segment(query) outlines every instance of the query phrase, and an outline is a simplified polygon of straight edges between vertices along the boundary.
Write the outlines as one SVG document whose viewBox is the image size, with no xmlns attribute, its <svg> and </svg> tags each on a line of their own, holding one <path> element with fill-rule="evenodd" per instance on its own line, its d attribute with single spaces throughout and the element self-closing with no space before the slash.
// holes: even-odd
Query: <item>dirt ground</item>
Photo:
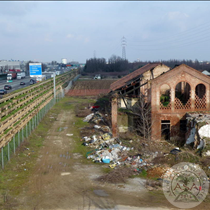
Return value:
<svg viewBox="0 0 210 210">
<path fill-rule="evenodd" d="M 73 86 L 72 89 L 75 90 L 83 90 L 100 89 L 109 89 L 111 84 L 115 81 L 113 80 L 102 79 L 100 80 L 88 80 L 82 81 L 82 77 L 81 80 L 76 81 Z"/>
<path fill-rule="evenodd" d="M 127 183 L 117 184 L 102 184 L 94 180 L 98 177 L 103 174 L 103 165 L 101 164 L 88 163 L 85 157 L 78 152 L 74 152 L 76 143 L 80 137 L 79 138 L 79 133 L 75 132 L 75 117 L 74 110 L 66 108 L 60 110 L 59 114 L 55 116 L 49 113 L 48 118 L 56 117 L 50 129 L 46 130 L 47 134 L 44 140 L 44 144 L 39 151 L 35 166 L 29 178 L 26 179 L 24 184 L 20 186 L 20 193 L 12 198 L 16 201 L 15 206 L 7 205 L 2 209 L 29 210 L 67 210 L 100 209 L 114 209 L 123 210 L 136 209 L 145 209 L 149 210 L 156 209 L 177 209 L 168 202 L 161 191 L 149 191 L 144 188 L 144 180 L 139 178 L 129 179 Z M 74 106 L 77 106 L 80 102 L 75 99 L 70 98 L 62 100 L 60 103 L 71 103 L 73 99 Z M 197 209 L 209 209 L 208 203 L 204 203 Z"/>
</svg>

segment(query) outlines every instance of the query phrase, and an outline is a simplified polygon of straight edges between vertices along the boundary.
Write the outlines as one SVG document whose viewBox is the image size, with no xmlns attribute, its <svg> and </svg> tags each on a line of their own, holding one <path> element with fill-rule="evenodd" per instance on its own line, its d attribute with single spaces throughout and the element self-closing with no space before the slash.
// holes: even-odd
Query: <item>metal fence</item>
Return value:
<svg viewBox="0 0 210 210">
<path fill-rule="evenodd" d="M 6 146 L 1 148 L 0 155 L 0 169 L 4 169 L 5 165 L 11 158 L 15 153 L 16 155 L 16 151 L 27 138 L 28 138 L 35 128 L 36 128 L 43 118 L 56 102 L 60 101 L 60 99 L 64 97 L 64 91 L 63 89 L 56 94 L 56 99 L 53 98 L 50 102 L 39 111 L 19 132 L 15 134 L 11 140 Z"/>
<path fill-rule="evenodd" d="M 68 85 L 64 90 L 65 93 L 67 93 L 71 88 L 73 84 L 73 82 L 77 81 L 81 75 L 77 75 L 74 79 L 70 81 Z"/>
</svg>

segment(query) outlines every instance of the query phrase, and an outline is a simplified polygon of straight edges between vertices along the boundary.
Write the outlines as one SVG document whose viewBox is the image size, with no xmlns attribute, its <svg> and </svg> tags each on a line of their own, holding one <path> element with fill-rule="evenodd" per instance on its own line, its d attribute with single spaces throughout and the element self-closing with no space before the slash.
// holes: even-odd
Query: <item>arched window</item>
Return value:
<svg viewBox="0 0 210 210">
<path fill-rule="evenodd" d="M 195 109 L 206 109 L 206 88 L 204 84 L 198 84 L 195 89 Z"/>
<path fill-rule="evenodd" d="M 169 102 L 171 101 L 170 94 L 171 90 L 169 86 L 170 85 L 164 84 L 163 84 L 160 89 L 160 109 L 170 109 L 171 107 L 171 103 Z"/>
<path fill-rule="evenodd" d="M 191 107 L 191 89 L 190 85 L 186 82 L 180 82 L 176 85 L 175 92 L 175 109 L 190 109 Z"/>
</svg>

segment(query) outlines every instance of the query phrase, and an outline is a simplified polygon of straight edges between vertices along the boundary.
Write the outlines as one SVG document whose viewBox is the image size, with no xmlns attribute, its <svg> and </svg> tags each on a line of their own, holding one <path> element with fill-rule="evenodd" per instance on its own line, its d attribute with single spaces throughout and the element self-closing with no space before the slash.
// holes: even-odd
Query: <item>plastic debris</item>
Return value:
<svg viewBox="0 0 210 210">
<path fill-rule="evenodd" d="M 88 122 L 93 118 L 94 114 L 95 113 L 93 113 L 89 114 L 89 115 L 85 117 L 83 121 L 86 122 Z"/>
<path fill-rule="evenodd" d="M 72 173 L 68 172 L 65 172 L 61 173 L 61 176 L 70 175 Z"/>
<path fill-rule="evenodd" d="M 102 138 L 105 140 L 109 140 L 111 138 L 111 134 L 107 133 L 106 133 L 102 135 Z"/>
<path fill-rule="evenodd" d="M 101 126 L 95 125 L 94 124 L 94 128 L 99 129 L 101 128 Z"/>
<path fill-rule="evenodd" d="M 143 169 L 147 170 L 148 167 L 153 167 L 153 163 L 151 163 L 150 159 L 158 156 L 158 152 L 152 152 L 147 156 L 140 154 L 133 155 L 129 155 L 130 151 L 134 149 L 133 147 L 129 147 L 122 144 L 121 140 L 118 138 L 113 138 L 111 130 L 105 123 L 105 118 L 97 111 L 85 117 L 84 121 L 94 124 L 91 128 L 94 135 L 90 136 L 85 136 L 81 138 L 82 145 L 92 148 L 92 150 L 86 153 L 87 159 L 91 160 L 96 163 L 107 163 L 109 168 L 115 169 L 121 166 L 125 166 L 132 167 L 134 171 L 140 173 Z M 143 142 L 142 145 L 143 147 L 147 147 L 149 145 Z M 130 139 L 128 143 L 134 143 L 134 140 Z"/>
<path fill-rule="evenodd" d="M 170 153 L 175 155 L 179 153 L 180 152 L 182 151 L 178 148 L 180 147 L 177 147 L 173 149 L 170 151 Z"/>
<path fill-rule="evenodd" d="M 102 158 L 103 163 L 110 163 L 110 158 L 107 156 Z"/>
</svg>

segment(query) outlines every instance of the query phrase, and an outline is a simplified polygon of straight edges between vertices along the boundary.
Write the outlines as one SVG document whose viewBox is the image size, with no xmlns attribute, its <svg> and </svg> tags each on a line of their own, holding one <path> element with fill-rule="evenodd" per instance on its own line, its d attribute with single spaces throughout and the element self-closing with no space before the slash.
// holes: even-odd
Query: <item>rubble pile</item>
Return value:
<svg viewBox="0 0 210 210">
<path fill-rule="evenodd" d="M 210 138 L 210 113 L 206 112 L 191 112 L 193 113 L 188 113 L 186 114 L 187 124 L 186 144 L 187 145 L 193 145 L 193 148 L 196 148 L 201 155 L 201 151 L 204 155 L 209 156 L 210 154 L 210 146 L 209 142 Z"/>
<path fill-rule="evenodd" d="M 106 117 L 97 111 L 88 115 L 84 118 L 83 122 L 88 122 L 94 124 L 90 129 L 94 135 L 88 136 L 83 136 L 81 140 L 83 145 L 94 149 L 86 154 L 87 159 L 91 159 L 94 163 L 108 163 L 110 168 L 118 168 L 121 166 L 125 166 L 131 168 L 134 172 L 139 172 L 143 169 L 147 169 L 153 166 L 153 163 L 150 162 L 152 159 L 158 156 L 158 152 L 151 153 L 149 156 L 145 150 L 145 154 L 139 154 L 131 155 L 128 153 L 134 153 L 134 147 L 129 147 L 123 145 L 121 140 L 117 138 L 113 138 L 111 130 L 109 126 L 107 126 Z"/>
</svg>

